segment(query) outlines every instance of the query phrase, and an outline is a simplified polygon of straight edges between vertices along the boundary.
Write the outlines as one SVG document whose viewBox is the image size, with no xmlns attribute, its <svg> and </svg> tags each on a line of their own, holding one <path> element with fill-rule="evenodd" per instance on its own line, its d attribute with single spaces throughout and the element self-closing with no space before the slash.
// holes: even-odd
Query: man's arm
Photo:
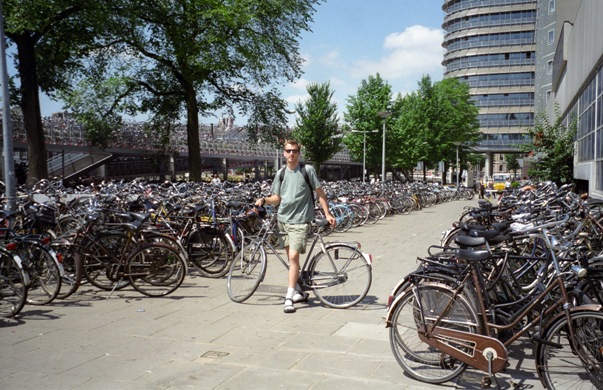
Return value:
<svg viewBox="0 0 603 390">
<path fill-rule="evenodd" d="M 265 204 L 275 206 L 280 204 L 281 198 L 279 195 L 275 194 L 271 195 L 272 196 L 257 199 L 254 204 L 256 205 L 254 206 L 264 206 Z"/>
<path fill-rule="evenodd" d="M 322 188 L 316 188 L 315 191 L 318 197 L 319 203 L 321 206 L 325 215 L 327 220 L 329 221 L 330 225 L 335 226 L 336 224 L 336 220 L 331 214 L 329 210 L 328 203 L 325 192 Z"/>
</svg>

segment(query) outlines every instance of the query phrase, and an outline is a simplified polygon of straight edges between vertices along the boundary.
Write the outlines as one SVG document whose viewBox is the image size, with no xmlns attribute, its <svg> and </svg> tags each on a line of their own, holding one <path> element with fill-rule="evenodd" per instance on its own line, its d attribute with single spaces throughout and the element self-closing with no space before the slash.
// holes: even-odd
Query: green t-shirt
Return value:
<svg viewBox="0 0 603 390">
<path fill-rule="evenodd" d="M 273 181 L 272 192 L 280 196 L 281 200 L 278 211 L 278 220 L 283 223 L 296 224 L 311 222 L 315 218 L 314 207 L 312 200 L 313 192 L 308 186 L 298 164 L 293 172 L 286 167 L 283 183 L 280 183 L 278 171 Z M 313 188 L 320 188 L 320 184 L 315 169 L 311 166 L 306 164 L 305 169 Z"/>
</svg>

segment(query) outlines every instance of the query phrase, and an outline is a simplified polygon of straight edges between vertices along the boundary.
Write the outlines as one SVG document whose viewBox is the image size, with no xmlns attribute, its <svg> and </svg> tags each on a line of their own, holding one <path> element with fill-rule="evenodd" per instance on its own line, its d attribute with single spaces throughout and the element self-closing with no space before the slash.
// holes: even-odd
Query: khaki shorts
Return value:
<svg viewBox="0 0 603 390">
<path fill-rule="evenodd" d="M 283 248 L 289 246 L 289 248 L 296 251 L 301 254 L 305 253 L 307 241 L 308 231 L 310 225 L 308 223 L 298 224 L 289 224 L 278 222 L 279 236 L 280 243 Z"/>
</svg>

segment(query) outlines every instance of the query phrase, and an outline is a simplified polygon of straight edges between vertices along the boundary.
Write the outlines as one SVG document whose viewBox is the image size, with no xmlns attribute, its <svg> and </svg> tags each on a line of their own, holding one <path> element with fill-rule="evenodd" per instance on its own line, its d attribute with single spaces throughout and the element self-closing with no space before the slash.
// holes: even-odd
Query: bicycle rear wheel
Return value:
<svg viewBox="0 0 603 390">
<path fill-rule="evenodd" d="M 64 272 L 61 278 L 61 288 L 56 298 L 65 299 L 73 294 L 80 286 L 83 275 L 83 267 L 82 258 L 72 245 L 65 245 L 52 243 L 52 247 L 55 252 L 62 257 L 62 264 Z"/>
<path fill-rule="evenodd" d="M 84 255 L 82 260 L 84 275 L 89 282 L 97 288 L 110 291 L 116 289 L 122 289 L 128 285 L 130 281 L 123 279 L 115 280 L 112 274 L 115 267 L 120 267 L 119 258 L 128 239 L 124 233 L 103 233 L 98 235 L 94 240 L 89 242 L 84 245 Z"/>
<path fill-rule="evenodd" d="M 437 318 L 441 317 L 442 312 L 452 297 L 452 292 L 446 287 L 425 284 L 418 286 L 414 289 L 408 291 L 394 304 L 389 331 L 390 346 L 397 361 L 406 373 L 413 378 L 428 383 L 442 383 L 452 380 L 464 371 L 466 364 L 453 358 L 422 341 L 418 336 L 418 330 L 432 323 Z M 478 332 L 478 318 L 475 312 L 463 297 L 458 296 L 447 313 L 446 317 L 441 319 L 440 327 L 474 333 Z M 422 306 L 426 321 L 424 323 L 421 310 Z M 419 295 L 421 299 L 421 305 L 419 305 Z"/>
<path fill-rule="evenodd" d="M 27 287 L 25 283 L 25 275 L 15 259 L 11 254 L 0 251 L 0 317 L 11 317 L 17 315 L 23 307 L 27 299 Z"/>
<path fill-rule="evenodd" d="M 603 389 L 603 313 L 592 311 L 571 312 L 570 318 L 575 337 L 574 341 L 570 341 L 568 322 L 564 315 L 550 325 L 545 332 L 543 343 L 539 343 L 536 350 L 536 364 L 541 381 L 547 389 L 568 389 L 572 388 L 589 389 Z"/>
<path fill-rule="evenodd" d="M 364 299 L 370 289 L 372 278 L 372 271 L 371 266 L 366 260 L 362 252 L 352 245 L 336 244 L 326 248 L 327 255 L 322 251 L 312 258 L 309 270 L 310 279 L 309 284 L 319 300 L 328 306 L 335 308 L 347 308 L 355 305 Z"/>
<path fill-rule="evenodd" d="M 186 265 L 185 261 L 181 256 L 178 250 L 169 245 L 157 243 L 143 245 L 137 249 L 129 256 L 125 274 L 129 279 L 133 287 L 142 294 L 153 297 L 158 297 L 168 295 L 177 289 L 183 282 L 186 272 Z"/>
<path fill-rule="evenodd" d="M 218 278 L 223 276 L 228 272 L 230 263 L 234 251 L 233 246 L 227 238 L 225 233 L 217 229 L 211 228 L 202 228 L 192 232 L 189 237 L 186 245 L 190 261 L 196 270 L 203 276 L 213 278 Z"/>
<path fill-rule="evenodd" d="M 26 242 L 21 242 L 19 253 L 23 261 L 24 267 L 29 276 L 30 280 L 28 287 L 28 292 L 27 303 L 34 305 L 44 305 L 53 301 L 57 296 L 61 288 L 61 277 L 59 268 L 53 256 L 47 249 L 42 246 Z"/>
<path fill-rule="evenodd" d="M 243 243 L 242 248 L 235 257 L 230 266 L 227 279 L 227 293 L 232 301 L 241 303 L 248 299 L 256 290 L 264 276 L 266 271 L 267 261 L 267 257 L 261 242 L 256 241 L 246 237 Z"/>
</svg>

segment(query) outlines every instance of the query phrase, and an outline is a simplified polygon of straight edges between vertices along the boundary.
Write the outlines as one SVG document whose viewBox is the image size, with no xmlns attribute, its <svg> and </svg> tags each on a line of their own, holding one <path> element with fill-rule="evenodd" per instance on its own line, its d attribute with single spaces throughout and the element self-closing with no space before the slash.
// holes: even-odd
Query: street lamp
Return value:
<svg viewBox="0 0 603 390">
<path fill-rule="evenodd" d="M 355 130 L 351 130 L 352 133 L 359 133 L 363 134 L 363 170 L 362 179 L 363 183 L 365 183 L 366 163 L 366 134 L 369 133 L 374 133 L 378 132 L 378 130 L 366 131 Z"/>
<path fill-rule="evenodd" d="M 459 147 L 461 144 L 461 142 L 456 141 L 458 142 L 453 142 L 453 143 L 456 147 L 456 186 L 458 192 L 459 186 Z"/>
<path fill-rule="evenodd" d="M 387 118 L 392 115 L 392 113 L 388 111 L 382 111 L 378 113 L 378 116 L 383 119 L 383 134 L 382 155 L 382 171 L 381 173 L 382 181 L 385 182 L 385 152 L 386 126 L 385 128 L 386 120 Z"/>
</svg>

